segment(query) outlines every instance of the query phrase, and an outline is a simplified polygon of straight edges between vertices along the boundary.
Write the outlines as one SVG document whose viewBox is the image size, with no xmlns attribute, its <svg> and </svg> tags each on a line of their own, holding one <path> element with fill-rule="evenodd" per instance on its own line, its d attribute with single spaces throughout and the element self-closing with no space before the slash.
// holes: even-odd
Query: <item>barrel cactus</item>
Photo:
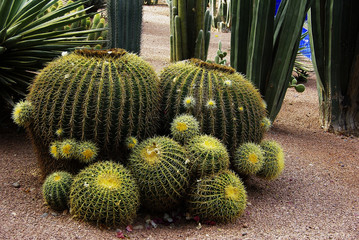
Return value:
<svg viewBox="0 0 359 240">
<path fill-rule="evenodd" d="M 256 175 L 262 178 L 269 180 L 273 180 L 279 177 L 284 168 L 284 153 L 282 148 L 278 142 L 271 140 L 266 140 L 268 141 L 263 141 L 260 145 L 264 154 L 264 163 L 261 169 Z"/>
<path fill-rule="evenodd" d="M 191 113 L 199 122 L 201 131 L 207 134 L 210 134 L 222 140 L 224 144 L 228 146 L 231 153 L 233 154 L 237 146 L 245 142 L 253 142 L 258 143 L 262 140 L 265 130 L 261 127 L 261 123 L 266 116 L 266 112 L 260 95 L 258 91 L 245 77 L 238 73 L 232 68 L 213 63 L 209 63 L 196 59 L 191 59 L 172 64 L 163 70 L 160 76 L 164 91 L 163 98 L 163 127 L 166 131 L 170 128 L 169 124 L 175 116 L 185 113 Z"/>
<path fill-rule="evenodd" d="M 199 135 L 194 137 L 188 142 L 187 147 L 189 155 L 191 159 L 191 172 L 198 178 L 217 173 L 223 170 L 228 169 L 230 161 L 229 159 L 229 155 L 225 146 L 216 138 L 211 136 L 205 135 Z"/>
<path fill-rule="evenodd" d="M 187 204 L 189 213 L 193 216 L 198 216 L 202 219 L 226 223 L 235 221 L 245 210 L 247 201 L 247 196 L 245 188 L 241 180 L 232 172 L 228 170 L 226 170 L 216 174 L 205 178 L 195 184 L 191 189 L 189 195 L 189 199 Z"/>
<path fill-rule="evenodd" d="M 153 68 L 146 62 L 136 55 L 128 53 L 121 49 L 99 50 L 89 50 L 83 49 L 63 56 L 53 61 L 38 74 L 31 87 L 27 99 L 34 107 L 33 115 L 34 121 L 29 127 L 29 131 L 37 151 L 40 165 L 42 170 L 45 175 L 56 169 L 79 170 L 77 161 L 69 162 L 54 161 L 48 153 L 49 144 L 59 139 L 56 133 L 61 128 L 63 139 L 74 139 L 78 141 L 92 141 L 99 149 L 99 157 L 108 157 L 113 159 L 119 156 L 125 147 L 125 141 L 127 137 L 132 136 L 142 139 L 152 135 L 156 132 L 158 124 L 160 102 L 159 80 Z"/>
<path fill-rule="evenodd" d="M 167 137 L 156 137 L 145 140 L 137 146 L 136 146 L 128 161 L 128 166 L 136 178 L 140 189 L 142 205 L 152 211 L 158 211 L 158 212 L 171 210 L 179 204 L 183 198 L 189 184 L 189 173 L 188 162 L 185 149 L 177 142 Z"/>
<path fill-rule="evenodd" d="M 30 124 L 33 120 L 33 114 L 34 108 L 31 102 L 24 100 L 26 101 L 21 101 L 16 104 L 13 110 L 12 114 L 12 118 L 14 122 L 18 125 L 22 127 L 26 127 L 30 125 Z"/>
<path fill-rule="evenodd" d="M 171 124 L 171 134 L 176 141 L 183 142 L 187 142 L 193 137 L 200 134 L 198 121 L 191 115 L 185 114 L 184 114 L 175 118 Z"/>
<path fill-rule="evenodd" d="M 263 154 L 261 148 L 258 144 L 252 143 L 243 143 L 237 150 L 235 154 L 234 158 L 232 158 L 232 167 L 237 173 L 247 175 L 252 175 L 258 172 L 262 167 L 264 163 L 264 159 Z"/>
<path fill-rule="evenodd" d="M 135 217 L 140 204 L 138 187 L 131 173 L 121 165 L 110 161 L 106 161 L 104 162 L 98 162 L 89 166 L 81 171 L 74 179 L 74 181 L 71 187 L 70 198 L 70 213 L 76 217 L 88 221 L 95 221 L 110 226 L 123 226 L 131 223 Z"/>
<path fill-rule="evenodd" d="M 52 173 L 48 176 L 43 184 L 42 189 L 43 196 L 46 202 L 52 209 L 60 211 L 67 209 L 68 205 L 70 190 L 71 185 L 73 181 L 73 177 L 70 173 L 62 171 Z"/>
</svg>

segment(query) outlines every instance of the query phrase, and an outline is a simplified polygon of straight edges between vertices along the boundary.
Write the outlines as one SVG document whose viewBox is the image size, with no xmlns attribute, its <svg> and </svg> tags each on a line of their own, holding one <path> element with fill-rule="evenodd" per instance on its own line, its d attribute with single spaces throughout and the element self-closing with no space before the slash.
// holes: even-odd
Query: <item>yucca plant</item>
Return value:
<svg viewBox="0 0 359 240">
<path fill-rule="evenodd" d="M 359 6 L 359 2 L 354 0 L 348 0 L 344 1 L 336 0 L 323 0 L 319 1 L 314 1 L 308 18 L 313 62 L 316 73 L 321 123 L 326 130 L 348 134 L 359 135 L 359 34 L 359 17 L 358 12 Z"/>
<path fill-rule="evenodd" d="M 272 121 L 278 114 L 291 79 L 292 72 L 299 44 L 303 24 L 312 0 L 282 0 L 279 7 L 277 14 L 275 14 L 275 0 L 249 0 L 245 1 L 232 1 L 232 21 L 231 48 L 231 66 L 240 72 L 245 73 L 250 80 L 256 85 L 267 103 L 268 115 Z"/>
<path fill-rule="evenodd" d="M 72 3 L 49 13 L 47 12 L 50 7 L 57 3 L 57 0 L 5 0 L 0 2 L 0 94 L 1 102 L 7 103 L 11 105 L 20 98 L 24 96 L 30 81 L 34 76 L 36 71 L 44 66 L 45 63 L 60 55 L 64 51 L 68 51 L 80 46 L 87 45 L 95 45 L 102 41 L 86 41 L 87 34 L 104 30 L 105 29 L 81 30 L 76 29 L 60 30 L 65 26 L 85 19 L 92 15 L 84 14 L 87 9 L 75 10 L 86 1 L 83 0 Z"/>
</svg>

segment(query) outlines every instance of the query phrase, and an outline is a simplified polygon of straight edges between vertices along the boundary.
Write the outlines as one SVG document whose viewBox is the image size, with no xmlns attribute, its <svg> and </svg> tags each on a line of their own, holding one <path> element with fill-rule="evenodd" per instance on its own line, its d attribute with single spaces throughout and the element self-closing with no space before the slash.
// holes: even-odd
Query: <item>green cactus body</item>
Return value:
<svg viewBox="0 0 359 240">
<path fill-rule="evenodd" d="M 122 48 L 129 52 L 140 54 L 140 50 L 142 29 L 142 16 L 143 0 L 108 0 L 107 3 L 108 20 L 109 32 L 109 44 L 110 48 Z"/>
<path fill-rule="evenodd" d="M 191 172 L 198 178 L 200 178 L 217 173 L 222 170 L 228 169 L 230 161 L 229 160 L 229 156 L 226 148 L 218 139 L 211 136 L 205 135 L 194 136 L 188 143 L 187 148 L 191 161 Z"/>
<path fill-rule="evenodd" d="M 261 148 L 258 144 L 250 143 L 243 143 L 237 150 L 235 154 L 234 158 L 232 158 L 232 167 L 238 174 L 251 175 L 257 173 L 262 167 L 264 163 L 264 159 L 263 154 Z"/>
<path fill-rule="evenodd" d="M 185 114 L 179 116 L 174 119 L 171 125 L 171 133 L 173 137 L 173 139 L 179 142 L 183 143 L 187 142 L 193 137 L 200 134 L 199 129 L 199 124 L 197 120 L 191 115 Z"/>
<path fill-rule="evenodd" d="M 88 221 L 95 221 L 98 223 L 103 223 L 109 226 L 125 226 L 131 223 L 135 217 L 140 204 L 138 187 L 131 173 L 125 168 L 122 165 L 108 161 L 104 162 L 98 162 L 89 166 L 81 171 L 74 179 L 74 181 L 71 187 L 70 198 L 70 213 L 76 217 Z"/>
<path fill-rule="evenodd" d="M 66 56 L 57 59 L 44 68 L 36 78 L 33 83 L 27 98 L 34 106 L 34 121 L 29 127 L 30 133 L 37 151 L 41 168 L 45 175 L 57 169 L 65 169 L 69 171 L 77 171 L 79 166 L 73 166 L 77 163 L 63 163 L 59 161 L 54 162 L 48 155 L 49 144 L 57 139 L 56 130 L 61 129 L 63 138 L 81 141 L 91 141 L 100 149 L 99 157 L 115 159 L 122 155 L 121 148 L 125 148 L 125 141 L 128 136 L 134 136 L 140 139 L 153 135 L 157 130 L 159 115 L 160 94 L 158 77 L 152 67 L 146 62 L 136 55 L 128 53 L 121 49 L 105 50 L 78 50 Z"/>
<path fill-rule="evenodd" d="M 269 140 L 267 141 L 263 141 L 260 145 L 264 154 L 264 163 L 261 169 L 256 175 L 267 180 L 273 180 L 279 177 L 284 168 L 284 153 L 282 147 L 278 143 L 274 141 Z"/>
<path fill-rule="evenodd" d="M 187 203 L 188 210 L 192 216 L 198 216 L 202 219 L 225 223 L 234 222 L 244 211 L 246 207 L 247 199 L 246 191 L 242 182 L 233 172 L 226 170 L 214 175 L 202 179 L 195 184 L 191 189 L 189 195 L 189 199 Z"/>
<path fill-rule="evenodd" d="M 137 138 L 131 136 L 126 139 L 126 143 L 127 149 L 131 150 L 135 148 L 137 146 L 138 142 Z"/>
<path fill-rule="evenodd" d="M 25 127 L 29 126 L 30 124 L 33 120 L 33 114 L 34 108 L 31 103 L 31 102 L 24 100 L 26 101 L 21 101 L 15 105 L 15 106 L 12 113 L 12 118 L 15 123 L 20 126 Z"/>
<path fill-rule="evenodd" d="M 46 202 L 51 208 L 55 210 L 60 211 L 64 210 L 68 208 L 68 204 L 71 185 L 73 181 L 73 177 L 70 173 L 62 171 L 52 173 L 48 176 L 43 184 L 42 188 L 43 196 Z"/>
<path fill-rule="evenodd" d="M 259 93 L 252 84 L 232 68 L 212 63 L 207 63 L 194 58 L 190 60 L 174 63 L 163 70 L 160 77 L 164 91 L 163 97 L 164 113 L 163 129 L 168 131 L 170 127 L 169 124 L 175 116 L 185 113 L 192 114 L 199 122 L 200 128 L 203 133 L 210 134 L 222 140 L 232 154 L 239 145 L 246 142 L 253 142 L 258 143 L 263 139 L 264 132 L 260 125 L 262 120 L 266 115 L 266 111 L 262 103 L 261 97 Z M 187 104 L 185 100 L 194 100 L 191 104 Z"/>
<path fill-rule="evenodd" d="M 77 143 L 75 140 L 71 139 L 67 139 L 61 142 L 60 143 L 58 147 L 59 149 L 60 157 L 66 159 L 72 159 L 76 158 L 77 152 Z"/>
<path fill-rule="evenodd" d="M 89 141 L 86 141 L 78 143 L 76 151 L 76 157 L 79 161 L 87 164 L 93 162 L 96 158 L 98 154 L 98 150 L 97 146 L 93 143 Z"/>
<path fill-rule="evenodd" d="M 139 144 L 134 150 L 129 159 L 128 166 L 136 178 L 140 189 L 142 205 L 152 211 L 167 211 L 171 210 L 179 204 L 183 198 L 189 183 L 189 175 L 188 162 L 185 149 L 172 139 L 165 137 L 154 137 L 146 140 Z"/>
</svg>

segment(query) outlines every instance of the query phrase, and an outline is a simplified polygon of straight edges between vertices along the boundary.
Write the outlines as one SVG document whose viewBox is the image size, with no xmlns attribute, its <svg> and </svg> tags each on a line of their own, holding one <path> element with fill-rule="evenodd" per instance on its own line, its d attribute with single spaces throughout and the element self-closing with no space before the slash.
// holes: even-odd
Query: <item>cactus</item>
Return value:
<svg viewBox="0 0 359 240">
<path fill-rule="evenodd" d="M 228 148 L 231 154 L 233 154 L 237 146 L 243 143 L 250 142 L 260 143 L 264 134 L 264 129 L 260 127 L 261 122 L 266 116 L 266 112 L 260 94 L 250 82 L 232 68 L 212 63 L 207 63 L 196 59 L 192 59 L 172 64 L 164 69 L 160 76 L 161 81 L 164 91 L 163 98 L 163 129 L 166 134 L 170 127 L 169 124 L 175 116 L 185 113 L 191 113 L 199 122 L 200 128 L 203 133 L 212 135 L 220 139 Z M 191 104 L 187 104 L 186 100 L 190 100 Z"/>
<path fill-rule="evenodd" d="M 252 175 L 258 172 L 262 167 L 264 163 L 264 159 L 263 154 L 261 148 L 258 144 L 252 143 L 244 143 L 238 148 L 234 157 L 232 160 L 232 167 L 238 174 L 251 175 Z"/>
<path fill-rule="evenodd" d="M 226 147 L 217 139 L 211 136 L 205 135 L 200 135 L 192 138 L 188 143 L 187 147 L 191 161 L 191 171 L 197 178 L 201 178 L 205 176 L 214 174 L 219 172 L 222 170 L 228 169 L 230 161 L 229 160 L 229 156 Z"/>
<path fill-rule="evenodd" d="M 107 4 L 107 8 L 109 28 L 109 48 L 122 48 L 129 52 L 140 54 L 141 37 L 142 29 L 142 16 L 143 0 L 108 0 Z"/>
<path fill-rule="evenodd" d="M 98 154 L 98 148 L 95 144 L 90 141 L 86 141 L 78 143 L 77 148 L 76 157 L 80 162 L 88 164 L 89 163 L 93 162 L 96 158 Z"/>
<path fill-rule="evenodd" d="M 26 101 L 21 101 L 16 104 L 13 110 L 12 114 L 12 118 L 14 122 L 18 125 L 22 127 L 26 127 L 30 125 L 30 124 L 33 120 L 33 114 L 34 108 L 31 103 L 31 102 L 24 100 Z"/>
<path fill-rule="evenodd" d="M 213 27 L 219 29 L 217 30 L 221 31 L 225 30 L 225 28 L 229 29 L 231 26 L 232 15 L 231 12 L 231 0 L 213 0 L 209 0 L 210 10 L 211 15 L 213 16 L 212 25 Z M 217 1 L 218 1 L 218 6 L 215 5 L 217 5 Z"/>
<path fill-rule="evenodd" d="M 198 216 L 202 219 L 226 223 L 235 221 L 244 211 L 246 207 L 247 199 L 246 191 L 242 182 L 233 172 L 226 170 L 214 175 L 207 177 L 196 183 L 191 189 L 189 195 L 189 199 L 187 204 L 188 210 L 192 216 Z"/>
<path fill-rule="evenodd" d="M 264 163 L 261 169 L 256 175 L 267 180 L 273 180 L 279 177 L 284 168 L 284 155 L 282 147 L 277 143 L 278 142 L 267 140 L 269 141 L 263 141 L 260 145 L 264 154 Z"/>
<path fill-rule="evenodd" d="M 71 139 L 66 139 L 60 143 L 58 147 L 60 155 L 61 158 L 66 159 L 71 159 L 76 158 L 77 152 L 77 143 L 75 140 Z"/>
<path fill-rule="evenodd" d="M 169 2 L 170 6 L 170 29 L 171 61 L 178 61 L 195 57 L 203 60 L 207 59 L 210 36 L 211 21 L 212 17 L 206 7 L 206 0 L 174 0 Z"/>
<path fill-rule="evenodd" d="M 142 205 L 152 211 L 167 211 L 171 210 L 179 204 L 184 196 L 189 183 L 189 173 L 188 162 L 185 149 L 172 139 L 165 137 L 156 137 L 154 138 L 149 138 L 137 146 L 131 154 L 128 161 L 128 166 L 134 175 L 136 179 L 140 189 Z"/>
<path fill-rule="evenodd" d="M 127 149 L 131 150 L 135 148 L 137 146 L 138 142 L 137 138 L 131 136 L 126 139 L 126 143 Z"/>
<path fill-rule="evenodd" d="M 135 217 L 140 204 L 138 187 L 131 173 L 125 168 L 122 165 L 108 161 L 103 162 L 98 162 L 89 166 L 81 171 L 74 179 L 70 193 L 70 213 L 76 217 L 88 221 L 95 221 L 110 226 L 120 226 L 130 224 Z"/>
<path fill-rule="evenodd" d="M 199 124 L 197 120 L 191 115 L 185 114 L 183 114 L 175 118 L 171 124 L 171 133 L 173 137 L 173 139 L 179 142 L 184 143 L 188 142 L 191 138 L 197 135 L 199 135 Z"/>
<path fill-rule="evenodd" d="M 121 149 L 125 148 L 125 141 L 128 136 L 135 136 L 140 140 L 156 133 L 159 116 L 158 112 L 160 100 L 159 81 L 153 68 L 146 62 L 137 56 L 120 49 L 111 50 L 78 50 L 73 53 L 62 57 L 52 62 L 38 75 L 34 81 L 27 99 L 34 105 L 34 121 L 29 127 L 30 133 L 37 151 L 40 165 L 44 175 L 58 169 L 76 172 L 79 168 L 77 161 L 68 162 L 56 161 L 48 155 L 48 149 L 51 142 L 58 140 L 55 133 L 58 129 L 62 129 L 62 135 L 64 139 L 74 139 L 78 141 L 91 141 L 100 149 L 99 157 L 105 158 L 118 159 L 122 153 Z"/>
<path fill-rule="evenodd" d="M 46 202 L 52 209 L 60 211 L 67 209 L 68 205 L 70 190 L 71 185 L 73 181 L 73 177 L 70 173 L 62 171 L 58 171 L 60 172 L 55 172 L 48 176 L 43 184 L 42 189 L 43 197 Z"/>
</svg>

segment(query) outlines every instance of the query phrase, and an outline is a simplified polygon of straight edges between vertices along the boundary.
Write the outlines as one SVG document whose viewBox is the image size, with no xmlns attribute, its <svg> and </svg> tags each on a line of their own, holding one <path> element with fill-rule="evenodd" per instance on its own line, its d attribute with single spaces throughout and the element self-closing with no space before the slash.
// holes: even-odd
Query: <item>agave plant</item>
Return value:
<svg viewBox="0 0 359 240">
<path fill-rule="evenodd" d="M 12 105 L 21 97 L 24 96 L 30 81 L 35 75 L 37 70 L 43 67 L 45 63 L 51 60 L 65 51 L 70 51 L 77 47 L 85 45 L 94 45 L 102 41 L 91 41 L 87 40 L 87 35 L 91 33 L 103 31 L 105 29 L 98 29 L 84 30 L 71 28 L 67 29 L 63 27 L 79 21 L 93 15 L 84 13 L 89 9 L 78 8 L 87 1 L 83 0 L 74 2 L 50 12 L 47 10 L 57 3 L 57 0 L 5 0 L 0 2 L 0 101 Z"/>
</svg>

